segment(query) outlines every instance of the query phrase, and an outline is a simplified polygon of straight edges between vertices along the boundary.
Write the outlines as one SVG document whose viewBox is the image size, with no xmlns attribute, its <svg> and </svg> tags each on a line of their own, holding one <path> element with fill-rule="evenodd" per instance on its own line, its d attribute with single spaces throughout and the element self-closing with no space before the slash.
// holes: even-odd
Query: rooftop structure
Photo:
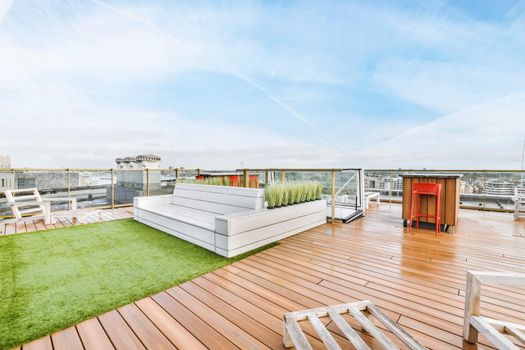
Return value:
<svg viewBox="0 0 525 350">
<path fill-rule="evenodd" d="M 0 169 L 4 168 L 11 168 L 11 161 L 9 156 L 5 155 L 0 155 Z"/>
</svg>

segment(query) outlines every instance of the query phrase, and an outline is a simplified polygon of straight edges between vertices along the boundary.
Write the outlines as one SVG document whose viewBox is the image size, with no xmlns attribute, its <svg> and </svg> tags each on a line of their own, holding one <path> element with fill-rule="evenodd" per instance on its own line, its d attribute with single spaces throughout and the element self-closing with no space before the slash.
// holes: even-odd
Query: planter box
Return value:
<svg viewBox="0 0 525 350">
<path fill-rule="evenodd" d="M 227 257 L 231 257 L 273 242 L 322 224 L 326 222 L 326 200 L 320 200 L 273 209 L 264 209 L 264 191 L 259 189 L 191 184 L 176 184 L 173 195 L 150 197 L 135 197 L 134 202 L 134 218 L 138 221 Z"/>
<path fill-rule="evenodd" d="M 215 220 L 215 238 L 216 252 L 224 256 L 231 257 L 279 240 L 309 229 L 326 223 L 326 216 L 325 212 L 326 204 L 326 200 L 318 200 L 309 202 L 271 209 L 266 209 L 250 212 L 246 212 L 217 216 Z"/>
</svg>

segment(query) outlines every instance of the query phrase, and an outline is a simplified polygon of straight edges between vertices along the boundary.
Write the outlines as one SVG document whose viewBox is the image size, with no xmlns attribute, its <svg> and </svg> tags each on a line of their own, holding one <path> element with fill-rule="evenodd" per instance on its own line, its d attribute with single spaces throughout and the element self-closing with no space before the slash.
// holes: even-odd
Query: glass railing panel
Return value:
<svg viewBox="0 0 525 350">
<path fill-rule="evenodd" d="M 145 171 L 141 170 L 114 170 L 114 176 L 115 180 L 114 189 L 114 206 L 127 205 L 132 205 L 134 197 L 146 196 L 147 186 L 147 175 Z M 158 174 L 160 178 L 160 174 Z"/>
<path fill-rule="evenodd" d="M 450 173 L 461 174 L 460 185 L 460 208 L 487 210 L 510 211 L 514 210 L 513 194 L 516 188 L 525 187 L 525 172 L 521 171 L 502 171 L 492 170 L 472 171 L 450 170 L 415 170 L 411 171 L 399 170 L 367 170 L 365 173 L 365 191 L 381 192 L 382 201 L 398 202 L 402 200 L 403 188 L 400 174 L 408 172 L 427 173 Z"/>
<path fill-rule="evenodd" d="M 391 202 L 402 202 L 403 186 L 403 179 L 400 175 L 404 171 L 394 170 L 365 170 L 365 192 L 379 192 L 382 201 Z"/>
<path fill-rule="evenodd" d="M 149 190 L 148 195 L 151 196 L 161 195 L 172 194 L 174 189 L 175 185 L 177 179 L 178 171 L 174 169 L 149 169 Z"/>
<path fill-rule="evenodd" d="M 59 198 L 68 197 L 69 190 L 71 185 L 78 181 L 78 175 L 71 174 L 67 170 L 45 171 L 32 170 L 24 171 L 17 171 L 15 173 L 15 185 L 16 189 L 38 188 L 37 189 L 42 199 Z M 52 201 L 51 204 L 51 210 L 53 211 L 70 209 L 67 201 L 61 202 Z"/>
<path fill-rule="evenodd" d="M 513 198 L 515 189 L 524 186 L 524 173 L 520 172 L 508 172 L 485 171 L 481 172 L 471 172 L 463 173 L 461 180 L 461 190 L 460 203 L 462 207 L 475 209 L 502 210 L 510 211 L 514 210 L 514 203 Z"/>
<path fill-rule="evenodd" d="M 111 206 L 111 201 L 112 191 L 111 186 L 112 176 L 111 171 L 107 170 L 96 171 L 92 170 L 88 170 L 84 171 L 80 170 L 70 171 L 70 189 L 68 196 L 76 198 L 78 208 L 94 208 Z"/>
<path fill-rule="evenodd" d="M 15 189 L 15 175 L 13 171 L 8 170 L 6 171 L 0 171 L 0 219 L 11 216 L 12 214 L 11 210 L 9 206 L 7 206 L 7 201 L 5 197 L 4 191 L 10 189 Z"/>
</svg>

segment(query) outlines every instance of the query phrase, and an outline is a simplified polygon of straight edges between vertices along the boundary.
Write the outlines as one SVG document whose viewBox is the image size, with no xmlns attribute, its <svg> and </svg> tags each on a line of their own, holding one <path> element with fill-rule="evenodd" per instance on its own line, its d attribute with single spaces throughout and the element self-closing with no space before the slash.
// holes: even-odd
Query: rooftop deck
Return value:
<svg viewBox="0 0 525 350">
<path fill-rule="evenodd" d="M 64 217 L 57 217 L 54 224 L 46 225 L 43 220 L 30 220 L 16 224 L 12 223 L 6 225 L 0 224 L 0 235 L 6 235 L 20 233 L 30 232 L 34 231 L 65 227 L 84 224 L 101 222 L 127 218 L 131 218 L 133 215 L 133 211 L 131 207 L 125 207 L 121 208 L 102 210 L 82 209 L 78 212 L 84 214 L 78 219 L 72 219 Z"/>
<path fill-rule="evenodd" d="M 280 245 L 208 274 L 28 344 L 23 349 L 93 349 L 172 348 L 187 349 L 282 348 L 282 316 L 284 312 L 365 299 L 371 300 L 425 345 L 432 349 L 477 348 L 462 342 L 465 270 L 510 271 L 525 272 L 525 222 L 514 222 L 509 214 L 461 211 L 460 222 L 454 235 L 443 234 L 437 239 L 432 231 L 421 230 L 405 233 L 401 223 L 401 206 L 383 204 L 378 208 L 374 206 L 368 216 L 349 224 L 324 225 L 283 240 Z M 482 298 L 482 315 L 525 323 L 525 301 L 523 290 L 488 286 Z M 324 347 L 309 327 L 305 327 L 315 349 Z M 380 348 L 364 333 L 363 338 L 374 348 Z M 330 324 L 338 341 L 343 339 Z M 344 350 L 350 346 L 341 342 Z"/>
</svg>

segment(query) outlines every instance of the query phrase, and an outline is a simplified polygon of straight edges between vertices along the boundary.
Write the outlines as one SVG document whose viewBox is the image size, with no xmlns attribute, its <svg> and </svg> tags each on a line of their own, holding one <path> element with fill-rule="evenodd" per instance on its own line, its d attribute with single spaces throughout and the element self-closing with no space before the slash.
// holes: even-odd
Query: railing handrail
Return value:
<svg viewBox="0 0 525 350">
<path fill-rule="evenodd" d="M 350 171 L 354 170 L 356 171 L 364 168 L 243 168 L 241 169 L 236 169 L 236 171 L 260 172 L 269 171 L 280 172 L 278 171 L 295 172 L 330 172 L 334 171 L 337 172 Z"/>
<path fill-rule="evenodd" d="M 364 168 L 368 172 L 376 171 L 379 172 L 391 172 L 389 171 L 396 172 L 444 172 L 449 173 L 453 172 L 466 173 L 515 173 L 513 172 L 521 173 L 525 173 L 525 170 L 493 169 L 473 169 L 475 170 L 469 169 L 401 169 L 403 168 L 395 169 L 378 169 Z"/>
<path fill-rule="evenodd" d="M 452 172 L 469 173 L 525 173 L 525 170 L 499 169 L 423 169 L 383 168 L 385 169 L 377 168 L 244 168 L 240 169 L 230 170 L 241 172 L 244 170 L 251 172 L 276 171 L 307 172 L 329 172 L 334 171 L 339 172 L 346 171 L 359 170 L 363 169 L 368 172 L 391 172 L 444 172 L 448 173 Z M 120 171 L 144 171 L 147 169 L 130 169 L 108 168 L 0 168 L 0 172 L 23 171 L 65 171 L 97 171 L 101 172 Z M 176 168 L 167 168 L 153 169 L 149 168 L 149 171 L 200 171 L 204 172 L 225 171 L 224 169 L 219 169 L 215 170 L 211 169 L 195 168 L 187 168 L 180 167 Z"/>
<path fill-rule="evenodd" d="M 74 172 L 89 171 L 101 172 L 122 171 L 177 171 L 203 171 L 203 169 L 197 168 L 167 168 L 153 169 L 149 168 L 139 169 L 130 169 L 108 168 L 0 168 L 0 172 L 14 172 L 29 171 L 40 172 L 38 171 L 47 172 L 65 172 L 70 171 Z M 208 171 L 214 171 L 212 170 L 205 170 Z"/>
</svg>

